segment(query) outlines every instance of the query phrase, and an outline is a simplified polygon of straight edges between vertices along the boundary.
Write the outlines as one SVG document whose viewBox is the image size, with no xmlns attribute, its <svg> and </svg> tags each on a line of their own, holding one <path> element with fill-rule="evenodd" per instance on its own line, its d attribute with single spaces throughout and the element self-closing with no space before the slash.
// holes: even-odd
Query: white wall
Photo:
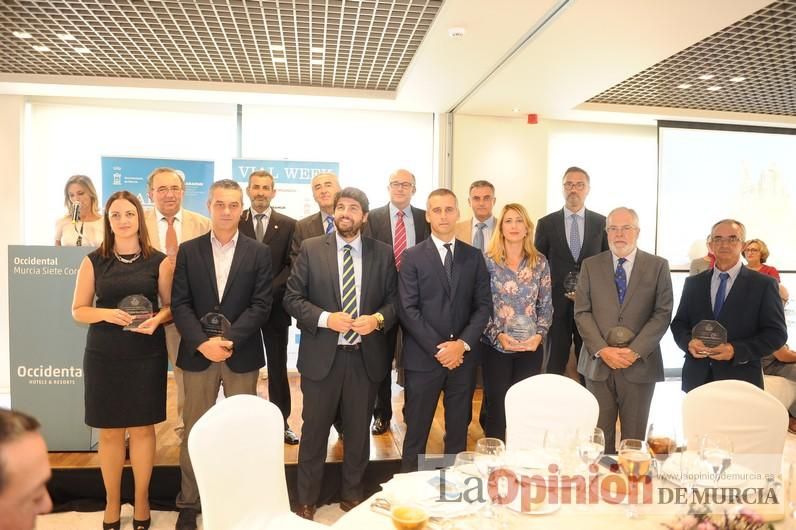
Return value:
<svg viewBox="0 0 796 530">
<path fill-rule="evenodd" d="M 0 279 L 0 292 L 8 293 L 8 245 L 21 243 L 21 189 L 24 98 L 20 96 L 0 96 L 0 170 L 0 181 L 3 185 L 4 192 L 0 197 Z M 0 303 L 0 394 L 8 394 L 10 385 L 9 368 L 9 323 L 8 298 L 6 294 Z"/>
</svg>

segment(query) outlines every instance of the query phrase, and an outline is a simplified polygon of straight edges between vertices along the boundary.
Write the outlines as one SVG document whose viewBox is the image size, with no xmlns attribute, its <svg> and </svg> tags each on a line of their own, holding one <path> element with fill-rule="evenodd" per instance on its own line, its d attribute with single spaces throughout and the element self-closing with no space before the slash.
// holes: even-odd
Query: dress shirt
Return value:
<svg viewBox="0 0 796 530">
<path fill-rule="evenodd" d="M 486 226 L 483 230 L 484 236 L 484 252 L 486 252 L 488 246 L 495 229 L 496 223 L 496 219 L 493 215 L 490 218 L 483 222 Z M 475 241 L 475 235 L 477 231 L 476 225 L 482 222 L 475 217 L 473 217 L 471 227 L 471 241 Z"/>
<path fill-rule="evenodd" d="M 411 206 L 408 206 L 402 210 L 404 214 L 403 218 L 406 231 L 406 248 L 410 248 L 416 244 L 415 237 L 415 233 L 414 218 L 412 213 Z M 397 213 L 399 209 L 390 202 L 389 207 L 391 225 L 392 241 L 395 242 L 395 237 L 396 223 L 398 218 Z"/>
<path fill-rule="evenodd" d="M 167 253 L 166 246 L 166 234 L 168 227 L 168 222 L 166 216 L 162 214 L 159 210 L 155 209 L 157 216 L 157 223 L 160 247 L 159 250 L 164 253 Z M 182 243 L 182 233 L 181 226 L 183 209 L 182 208 L 174 215 L 174 224 L 173 224 L 176 234 L 178 245 Z"/>
<path fill-rule="evenodd" d="M 719 285 L 720 285 L 720 274 L 723 272 L 727 272 L 729 276 L 726 282 L 725 293 L 725 302 L 729 295 L 734 282 L 740 271 L 743 262 L 739 259 L 735 265 L 726 271 L 719 270 L 717 266 L 714 266 L 711 281 L 710 291 L 711 301 L 711 307 L 715 307 L 715 300 Z"/>
<path fill-rule="evenodd" d="M 272 209 L 270 206 L 262 213 L 263 217 L 262 219 L 263 231 L 263 235 L 267 230 L 268 224 L 272 213 Z M 257 221 L 255 216 L 260 214 L 250 207 L 250 221 L 256 234 Z"/>
<path fill-rule="evenodd" d="M 356 291 L 356 304 L 358 316 L 361 316 L 360 304 L 362 284 L 362 245 L 361 234 L 357 236 L 352 242 L 346 242 L 340 235 L 335 232 L 337 247 L 336 253 L 338 270 L 338 288 L 342 299 L 343 281 L 343 268 L 344 246 L 349 245 L 352 247 L 350 251 L 351 255 L 353 261 Z M 327 311 L 323 311 L 320 316 L 318 322 L 318 327 L 328 328 L 328 319 L 331 313 Z M 344 333 L 340 333 L 338 339 L 338 345 L 348 345 L 352 344 L 344 338 Z M 361 336 L 358 334 L 353 344 L 357 344 L 361 342 Z"/>
<path fill-rule="evenodd" d="M 625 261 L 623 265 L 623 268 L 625 271 L 627 286 L 631 285 L 630 284 L 630 280 L 635 259 L 637 252 L 637 247 L 629 255 L 625 256 Z M 612 253 L 613 269 L 615 274 L 618 264 L 618 257 Z"/>
<path fill-rule="evenodd" d="M 578 226 L 581 245 L 581 250 L 584 242 L 585 218 L 585 206 L 576 212 L 571 212 L 568 208 L 564 207 L 564 220 L 566 241 L 569 242 L 571 229 L 572 216 L 577 214 L 578 218 L 577 222 Z"/>
<path fill-rule="evenodd" d="M 438 238 L 432 233 L 430 236 L 439 253 L 441 261 L 444 267 L 444 262 L 447 251 L 444 245 L 448 243 L 443 241 Z M 455 257 L 455 237 L 450 240 L 451 248 L 450 246 L 452 257 L 456 258 Z"/>
<path fill-rule="evenodd" d="M 324 234 L 326 233 L 328 223 L 327 222 L 327 215 L 325 212 L 321 211 L 319 213 Z M 331 215 L 332 219 L 332 231 L 336 233 L 336 228 L 334 225 L 334 211 Z"/>
<path fill-rule="evenodd" d="M 229 242 L 222 244 L 216 237 L 212 229 L 210 236 L 219 300 L 223 299 L 223 295 L 228 278 L 239 234 L 237 230 Z"/>
</svg>

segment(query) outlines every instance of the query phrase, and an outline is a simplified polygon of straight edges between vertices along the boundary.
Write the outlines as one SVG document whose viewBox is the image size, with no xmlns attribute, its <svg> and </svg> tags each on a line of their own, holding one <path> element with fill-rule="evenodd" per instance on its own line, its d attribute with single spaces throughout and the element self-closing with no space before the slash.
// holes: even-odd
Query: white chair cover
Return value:
<svg viewBox="0 0 796 530">
<path fill-rule="evenodd" d="M 791 413 L 796 412 L 796 382 L 780 376 L 774 375 L 764 375 L 764 381 L 765 391 L 771 394 L 787 408 Z"/>
<path fill-rule="evenodd" d="M 531 450 L 543 447 L 544 433 L 548 430 L 574 434 L 576 430 L 583 433 L 595 428 L 598 420 L 599 408 L 596 398 L 585 388 L 570 378 L 553 374 L 542 374 L 528 378 L 513 385 L 507 392 L 505 398 L 506 422 L 506 445 L 508 450 Z"/>
<path fill-rule="evenodd" d="M 202 522 L 204 530 L 234 530 L 274 528 L 323 528 L 323 525 L 299 518 L 290 512 L 284 468 L 283 418 L 278 408 L 264 399 L 249 395 L 237 395 L 222 400 L 205 413 L 193 427 L 188 440 L 188 448 L 200 493 L 202 508 Z"/>
</svg>

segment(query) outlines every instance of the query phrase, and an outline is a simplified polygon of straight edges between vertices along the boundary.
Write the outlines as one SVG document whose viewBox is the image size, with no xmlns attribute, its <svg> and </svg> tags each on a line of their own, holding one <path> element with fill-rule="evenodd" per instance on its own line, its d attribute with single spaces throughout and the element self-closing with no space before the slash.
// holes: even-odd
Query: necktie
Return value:
<svg viewBox="0 0 796 530">
<path fill-rule="evenodd" d="M 174 225 L 175 217 L 167 218 L 168 226 L 166 232 L 165 240 L 166 254 L 172 261 L 176 259 L 177 252 L 178 248 L 178 244 L 176 232 Z"/>
<path fill-rule="evenodd" d="M 581 239 L 579 231 L 578 221 L 579 217 L 578 215 L 571 215 L 571 221 L 569 243 L 569 247 L 574 260 L 577 262 L 578 260 L 581 248 Z"/>
<path fill-rule="evenodd" d="M 349 314 L 355 319 L 358 315 L 356 293 L 355 276 L 353 259 L 351 255 L 351 246 L 347 244 L 343 247 L 344 252 L 343 257 L 343 271 L 342 302 L 342 311 Z M 359 336 L 354 330 L 350 330 L 344 334 L 345 340 L 351 343 Z"/>
<path fill-rule="evenodd" d="M 475 225 L 476 229 L 473 239 L 473 247 L 477 248 L 483 252 L 485 243 L 484 238 L 484 229 L 486 228 L 486 224 L 480 222 Z"/>
<path fill-rule="evenodd" d="M 395 228 L 395 233 L 393 245 L 394 258 L 396 267 L 396 269 L 400 269 L 401 257 L 403 252 L 406 248 L 407 244 L 406 229 L 404 218 L 404 212 L 399 210 L 396 214 L 397 218 Z"/>
<path fill-rule="evenodd" d="M 255 225 L 255 234 L 257 241 L 262 242 L 264 234 L 263 220 L 264 214 L 256 214 L 255 217 L 256 222 Z"/>
<path fill-rule="evenodd" d="M 725 301 L 726 297 L 726 291 L 727 281 L 730 275 L 726 272 L 719 273 L 720 282 L 717 291 L 714 304 L 714 319 L 718 319 L 720 313 Z"/>
<path fill-rule="evenodd" d="M 623 264 L 627 261 L 626 258 L 619 258 L 617 267 L 615 273 L 615 281 L 617 289 L 619 304 L 623 304 L 626 293 L 627 287 L 627 279 L 625 270 Z"/>
<path fill-rule="evenodd" d="M 333 216 L 326 216 L 326 220 L 327 224 L 325 231 L 326 235 L 334 231 L 334 220 Z"/>
<path fill-rule="evenodd" d="M 450 284 L 452 283 L 453 261 L 451 246 L 451 243 L 447 243 L 443 245 L 446 250 L 446 252 L 443 263 L 448 282 Z"/>
</svg>

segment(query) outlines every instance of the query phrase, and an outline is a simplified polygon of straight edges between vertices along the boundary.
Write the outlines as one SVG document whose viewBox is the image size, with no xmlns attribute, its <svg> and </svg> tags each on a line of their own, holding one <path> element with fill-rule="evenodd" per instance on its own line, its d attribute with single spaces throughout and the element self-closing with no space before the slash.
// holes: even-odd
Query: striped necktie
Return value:
<svg viewBox="0 0 796 530">
<path fill-rule="evenodd" d="M 354 266 L 353 259 L 351 255 L 351 245 L 346 244 L 343 248 L 344 253 L 343 258 L 342 307 L 342 311 L 350 314 L 353 319 L 358 318 L 357 299 Z M 355 331 L 350 330 L 344 334 L 344 339 L 352 345 L 354 341 L 359 335 Z"/>
<path fill-rule="evenodd" d="M 402 254 L 407 247 L 407 240 L 406 227 L 404 221 L 404 212 L 400 210 L 396 214 L 397 218 L 395 228 L 395 235 L 393 245 L 394 258 L 396 269 L 400 269 L 401 260 Z"/>
<path fill-rule="evenodd" d="M 334 231 L 334 220 L 333 216 L 326 216 L 326 219 L 327 225 L 325 229 L 325 233 L 328 234 Z"/>
</svg>

